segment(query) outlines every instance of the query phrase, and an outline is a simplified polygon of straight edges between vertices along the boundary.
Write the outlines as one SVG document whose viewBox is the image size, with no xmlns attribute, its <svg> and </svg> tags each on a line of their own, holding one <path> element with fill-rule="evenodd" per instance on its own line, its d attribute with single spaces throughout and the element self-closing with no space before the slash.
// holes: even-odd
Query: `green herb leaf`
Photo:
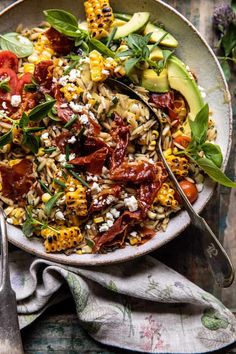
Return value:
<svg viewBox="0 0 236 354">
<path fill-rule="evenodd" d="M 104 44 L 100 41 L 94 38 L 90 38 L 89 41 L 92 46 L 93 47 L 102 54 L 108 57 L 110 57 L 115 58 L 116 56 L 115 52 L 114 52 L 111 50 Z"/>
<path fill-rule="evenodd" d="M 65 192 L 59 192 L 57 193 L 48 200 L 45 204 L 45 211 L 46 215 L 50 215 L 51 212 L 56 203 L 61 197 L 64 193 Z"/>
<path fill-rule="evenodd" d="M 195 141 L 200 144 L 205 142 L 207 134 L 208 125 L 209 113 L 209 107 L 206 103 L 198 113 L 194 121 L 190 120 L 189 119 L 189 123 L 191 130 L 192 141 L 196 140 Z"/>
<path fill-rule="evenodd" d="M 69 161 L 70 148 L 69 144 L 66 144 L 65 153 L 66 157 L 66 161 Z"/>
<path fill-rule="evenodd" d="M 125 63 L 125 71 L 127 76 L 129 76 L 136 66 L 140 61 L 140 58 L 132 58 L 128 59 Z"/>
<path fill-rule="evenodd" d="M 201 147 L 204 152 L 204 153 L 206 157 L 207 158 L 213 162 L 216 166 L 220 168 L 222 164 L 223 160 L 223 158 L 220 147 L 217 145 L 210 143 L 204 143 Z"/>
<path fill-rule="evenodd" d="M 38 85 L 37 85 L 33 83 L 29 84 L 24 85 L 24 90 L 27 92 L 33 92 L 37 90 Z"/>
<path fill-rule="evenodd" d="M 11 90 L 9 85 L 10 77 L 6 77 L 6 78 L 0 81 L 0 90 L 4 91 L 5 92 L 10 92 Z"/>
<path fill-rule="evenodd" d="M 4 35 L 0 35 L 0 46 L 2 50 L 7 50 L 12 52 L 18 56 L 20 58 L 22 58 L 30 56 L 33 52 L 33 43 L 27 38 L 23 36 L 18 33 L 12 32 L 13 33 L 8 33 Z"/>
<path fill-rule="evenodd" d="M 112 42 L 117 31 L 117 27 L 113 27 L 112 31 L 110 32 L 107 38 L 107 41 L 106 46 L 109 48 Z"/>
<path fill-rule="evenodd" d="M 69 172 L 72 176 L 78 180 L 85 186 L 88 188 L 90 188 L 89 184 L 85 181 L 84 181 L 82 177 L 81 177 L 75 172 L 71 170 L 69 170 Z"/>
<path fill-rule="evenodd" d="M 49 154 L 55 151 L 56 151 L 56 147 L 48 147 L 50 148 L 45 148 L 44 150 L 46 154 Z"/>
<path fill-rule="evenodd" d="M 228 56 L 231 54 L 232 50 L 236 45 L 236 25 L 235 23 L 231 23 L 228 28 L 226 32 L 221 41 L 221 44 L 225 52 L 225 55 Z"/>
<path fill-rule="evenodd" d="M 68 75 L 72 69 L 74 69 L 78 63 L 80 59 L 79 57 L 78 59 L 73 62 L 64 72 L 63 75 Z"/>
<path fill-rule="evenodd" d="M 32 110 L 29 114 L 29 120 L 34 121 L 39 121 L 47 116 L 49 112 L 50 112 L 56 101 L 57 100 L 51 100 L 40 104 L 34 108 Z"/>
<path fill-rule="evenodd" d="M 83 31 L 79 29 L 78 24 L 78 22 L 75 16 L 70 13 L 63 10 L 55 9 L 44 10 L 44 14 L 48 23 L 59 32 L 67 36 L 72 37 L 80 37 Z"/>
<path fill-rule="evenodd" d="M 78 118 L 78 115 L 74 114 L 73 114 L 71 119 L 64 125 L 64 128 L 68 128 L 67 129 L 71 127 L 75 122 Z"/>
<path fill-rule="evenodd" d="M 13 138 L 12 130 L 10 130 L 10 131 L 0 137 L 0 148 L 12 142 Z"/>
<path fill-rule="evenodd" d="M 66 188 L 66 184 L 61 181 L 57 179 L 53 179 L 53 182 L 58 185 L 64 189 Z"/>
<path fill-rule="evenodd" d="M 19 123 L 20 128 L 24 128 L 28 126 L 29 122 L 29 118 L 27 114 L 24 112 L 23 113 Z"/>
<path fill-rule="evenodd" d="M 24 131 L 29 132 L 36 132 L 40 131 L 45 130 L 45 127 L 27 127 L 29 128 L 25 128 Z"/>
<path fill-rule="evenodd" d="M 95 243 L 92 239 L 88 238 L 85 237 L 85 240 L 87 244 L 90 248 L 93 248 L 95 244 Z"/>
<path fill-rule="evenodd" d="M 122 51 L 118 53 L 117 54 L 118 57 L 125 57 L 132 56 L 133 55 L 133 51 L 131 50 L 125 50 L 127 51 Z"/>
<path fill-rule="evenodd" d="M 24 131 L 22 144 L 26 146 L 35 154 L 37 154 L 39 147 L 39 138 L 28 132 Z"/>
<path fill-rule="evenodd" d="M 44 183 L 40 180 L 38 180 L 38 181 L 41 186 L 43 190 L 51 195 L 52 194 L 48 187 L 44 184 L 46 183 Z"/>
<path fill-rule="evenodd" d="M 196 161 L 196 162 L 199 166 L 201 168 L 205 171 L 207 175 L 220 184 L 225 186 L 227 187 L 236 188 L 236 183 L 230 180 L 212 161 L 207 158 L 198 158 Z"/>
<path fill-rule="evenodd" d="M 28 215 L 24 223 L 23 224 L 22 229 L 23 233 L 26 237 L 30 237 L 32 236 L 34 231 L 34 227 L 32 223 L 32 217 Z"/>
</svg>

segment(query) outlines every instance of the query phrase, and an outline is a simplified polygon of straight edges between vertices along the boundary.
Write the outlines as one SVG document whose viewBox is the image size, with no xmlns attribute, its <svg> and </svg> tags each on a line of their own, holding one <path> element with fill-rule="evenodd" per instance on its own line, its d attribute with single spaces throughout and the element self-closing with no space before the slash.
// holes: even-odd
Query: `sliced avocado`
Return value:
<svg viewBox="0 0 236 354">
<path fill-rule="evenodd" d="M 149 34 L 147 33 L 152 33 L 150 40 L 151 43 L 155 43 L 159 41 L 162 36 L 167 33 L 167 34 L 160 43 L 161 45 L 170 47 L 175 48 L 178 46 L 178 42 L 171 34 L 167 32 L 163 29 L 149 22 L 145 28 L 144 31 L 144 35 Z"/>
<path fill-rule="evenodd" d="M 128 22 L 117 18 L 115 18 L 112 24 L 112 27 L 118 27 L 122 26 Z"/>
<path fill-rule="evenodd" d="M 161 60 L 165 57 L 163 57 L 163 53 L 161 49 L 162 48 L 156 47 L 152 50 L 153 45 L 148 45 L 148 47 L 151 53 L 150 54 L 149 59 L 153 60 L 154 61 Z"/>
<path fill-rule="evenodd" d="M 114 37 L 115 40 L 125 37 L 132 33 L 141 31 L 144 28 L 148 21 L 150 16 L 150 13 L 148 12 L 137 12 L 139 13 L 135 13 L 129 21 L 122 26 L 118 27 L 118 28 Z"/>
<path fill-rule="evenodd" d="M 163 93 L 169 91 L 169 87 L 167 69 L 163 69 L 159 76 L 154 70 L 150 69 L 147 69 L 142 72 L 141 86 L 152 92 Z"/>
<path fill-rule="evenodd" d="M 175 56 L 171 56 L 168 61 L 167 66 L 168 78 L 170 87 L 175 90 L 180 92 L 185 99 L 188 104 L 190 112 L 189 113 L 189 118 L 194 120 L 197 114 L 203 106 L 204 104 L 201 94 L 198 88 L 197 84 L 192 75 L 187 69 L 185 64 Z"/>
</svg>

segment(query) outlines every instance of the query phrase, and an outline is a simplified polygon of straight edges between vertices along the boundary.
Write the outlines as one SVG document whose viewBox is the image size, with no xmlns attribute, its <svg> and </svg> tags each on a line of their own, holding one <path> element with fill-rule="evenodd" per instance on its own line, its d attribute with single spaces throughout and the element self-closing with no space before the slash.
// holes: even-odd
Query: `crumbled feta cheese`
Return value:
<svg viewBox="0 0 236 354">
<path fill-rule="evenodd" d="M 66 103 L 64 103 L 60 105 L 60 108 L 67 108 L 68 106 L 68 104 Z"/>
<path fill-rule="evenodd" d="M 109 227 L 113 226 L 114 222 L 115 221 L 109 220 L 108 219 L 106 223 Z"/>
<path fill-rule="evenodd" d="M 70 155 L 69 153 L 69 160 L 71 160 L 75 159 L 76 155 L 75 153 L 71 153 Z"/>
<path fill-rule="evenodd" d="M 63 213 L 59 210 L 57 212 L 56 210 L 55 217 L 57 220 L 65 220 L 65 217 Z"/>
<path fill-rule="evenodd" d="M 114 221 L 114 217 L 112 213 L 111 212 L 107 212 L 106 215 L 106 219 L 108 219 Z"/>
<path fill-rule="evenodd" d="M 63 86 L 66 86 L 68 82 L 69 78 L 69 77 L 70 76 L 67 75 L 63 76 L 59 79 L 58 83 Z"/>
<path fill-rule="evenodd" d="M 130 233 L 131 236 L 136 237 L 137 236 L 137 232 L 135 231 L 134 231 Z"/>
<path fill-rule="evenodd" d="M 76 113 L 81 113 L 83 111 L 84 107 L 85 106 L 75 103 L 73 101 L 69 103 L 70 108 Z"/>
<path fill-rule="evenodd" d="M 11 100 L 11 105 L 14 107 L 18 107 L 20 105 L 21 101 L 21 96 L 19 95 L 12 95 Z"/>
<path fill-rule="evenodd" d="M 91 230 L 91 225 L 87 224 L 86 223 L 85 228 L 89 230 L 90 228 Z"/>
<path fill-rule="evenodd" d="M 108 205 L 112 203 L 114 201 L 115 201 L 116 198 L 114 196 L 110 195 L 106 198 L 106 204 Z"/>
<path fill-rule="evenodd" d="M 69 139 L 68 140 L 67 142 L 71 144 L 74 144 L 76 142 L 76 138 L 77 137 L 73 136 Z"/>
<path fill-rule="evenodd" d="M 88 116 L 86 114 L 82 114 L 79 118 L 80 123 L 83 124 L 88 124 L 89 123 Z"/>
<path fill-rule="evenodd" d="M 91 192 L 99 193 L 101 190 L 101 189 L 97 182 L 93 182 L 92 186 L 91 187 Z"/>
<path fill-rule="evenodd" d="M 110 211 L 111 214 L 116 218 L 118 218 L 120 215 L 120 210 L 119 212 L 116 208 L 112 208 Z"/>
<path fill-rule="evenodd" d="M 102 70 L 102 74 L 103 74 L 108 76 L 110 73 L 108 70 L 104 69 Z"/>
<path fill-rule="evenodd" d="M 88 175 L 87 177 L 87 181 L 92 181 L 97 182 L 98 181 L 98 177 L 95 175 Z"/>
<path fill-rule="evenodd" d="M 124 202 L 125 206 L 128 207 L 129 211 L 131 211 L 132 212 L 137 210 L 138 208 L 138 204 L 137 199 L 133 196 L 130 197 L 126 198 L 125 197 Z"/>
<path fill-rule="evenodd" d="M 64 154 L 60 154 L 58 158 L 58 161 L 62 163 L 65 163 L 66 161 L 66 155 Z"/>
<path fill-rule="evenodd" d="M 74 69 L 72 69 L 69 74 L 69 81 L 71 82 L 75 82 L 77 79 L 78 78 L 81 76 L 80 70 Z"/>
<path fill-rule="evenodd" d="M 90 118 L 97 122 L 97 120 L 95 116 L 92 112 L 89 112 L 89 114 Z"/>
<path fill-rule="evenodd" d="M 42 134 L 41 137 L 42 140 L 47 140 L 49 136 L 49 134 L 50 133 L 46 132 Z"/>
<path fill-rule="evenodd" d="M 107 223 L 104 223 L 100 225 L 99 228 L 99 232 L 105 232 L 109 230 L 109 225 L 108 227 Z"/>
<path fill-rule="evenodd" d="M 8 107 L 7 106 L 5 100 L 3 103 L 2 101 L 2 106 L 4 110 L 7 110 Z"/>
</svg>

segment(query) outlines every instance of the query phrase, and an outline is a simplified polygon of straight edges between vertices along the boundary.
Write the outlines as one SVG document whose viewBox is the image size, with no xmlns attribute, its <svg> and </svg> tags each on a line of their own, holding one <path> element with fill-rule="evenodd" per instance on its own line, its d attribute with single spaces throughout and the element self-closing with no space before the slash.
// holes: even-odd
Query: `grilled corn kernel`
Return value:
<svg viewBox="0 0 236 354">
<path fill-rule="evenodd" d="M 20 208 L 13 208 L 11 212 L 9 213 L 8 214 L 8 219 L 9 217 L 12 221 L 11 223 L 14 225 L 21 225 L 23 223 L 25 216 L 25 211 L 24 209 L 19 207 Z"/>
<path fill-rule="evenodd" d="M 78 245 L 83 239 L 83 237 L 79 228 L 80 227 L 65 227 L 61 229 L 53 231 L 53 230 L 47 228 L 41 231 L 41 236 L 45 239 L 44 244 L 44 245 L 46 252 L 50 253 L 51 252 L 55 252 L 72 248 L 78 246 Z"/>
<path fill-rule="evenodd" d="M 188 175 L 189 168 L 189 164 L 187 159 L 185 157 L 181 157 L 173 155 L 170 155 L 166 157 L 166 160 L 170 167 L 172 171 L 176 176 L 185 177 Z"/>
<path fill-rule="evenodd" d="M 103 81 L 108 77 L 106 76 L 108 75 L 104 74 L 105 65 L 104 67 L 104 60 L 103 56 L 100 53 L 95 50 L 94 50 L 89 54 L 90 64 L 90 72 L 92 81 L 96 82 Z"/>
<path fill-rule="evenodd" d="M 41 198 L 43 203 L 45 203 L 49 200 L 50 200 L 52 196 L 48 193 L 44 193 Z"/>
<path fill-rule="evenodd" d="M 98 217 L 93 219 L 94 223 L 101 223 L 105 220 L 104 219 L 103 217 Z"/>
<path fill-rule="evenodd" d="M 169 157 L 168 156 L 172 154 L 172 150 L 173 149 L 169 148 L 163 152 L 165 158 Z"/>
<path fill-rule="evenodd" d="M 82 88 L 73 84 L 68 84 L 66 85 L 59 90 L 64 93 L 64 96 L 67 102 L 69 102 L 73 100 L 74 99 L 78 98 L 78 97 L 83 90 Z"/>
<path fill-rule="evenodd" d="M 132 237 L 129 241 L 132 246 L 138 243 L 138 239 L 136 237 Z"/>
<path fill-rule="evenodd" d="M 19 163 L 20 161 L 21 163 L 21 159 L 13 159 L 15 160 L 10 160 L 8 163 L 9 166 L 11 167 Z"/>
<path fill-rule="evenodd" d="M 41 147 L 40 149 L 39 147 L 38 153 L 35 155 L 40 157 L 43 156 L 45 152 L 44 150 L 45 149 Z"/>
<path fill-rule="evenodd" d="M 84 2 L 84 4 L 87 22 L 88 24 L 88 28 L 91 33 L 92 36 L 98 39 L 102 38 L 107 36 L 111 26 L 114 19 L 112 8 L 111 8 L 108 0 L 88 0 Z"/>
<path fill-rule="evenodd" d="M 16 126 L 14 126 L 12 131 L 13 135 L 13 140 L 12 140 L 14 144 L 21 145 L 23 137 L 23 130 L 20 128 Z"/>
<path fill-rule="evenodd" d="M 74 191 L 67 191 L 65 195 L 66 197 L 66 202 L 67 208 L 71 210 L 72 211 L 74 211 L 77 216 L 86 216 L 88 212 L 87 205 L 86 191 L 85 187 L 75 180 L 76 185 L 76 190 Z"/>
<path fill-rule="evenodd" d="M 171 207 L 169 208 L 173 209 L 177 208 L 179 204 L 177 200 L 176 200 L 174 196 L 175 194 L 175 190 L 167 183 L 163 183 L 155 198 L 155 202 L 159 202 L 162 206 Z"/>
<path fill-rule="evenodd" d="M 35 69 L 35 64 L 33 63 L 24 63 L 24 73 L 29 73 L 33 74 Z"/>
</svg>

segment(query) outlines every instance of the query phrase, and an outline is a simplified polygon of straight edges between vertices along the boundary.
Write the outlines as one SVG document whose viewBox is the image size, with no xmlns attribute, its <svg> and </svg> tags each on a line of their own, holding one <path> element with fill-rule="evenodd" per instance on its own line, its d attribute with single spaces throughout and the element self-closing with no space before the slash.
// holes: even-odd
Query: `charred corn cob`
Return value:
<svg viewBox="0 0 236 354">
<path fill-rule="evenodd" d="M 87 205 L 86 191 L 85 187 L 76 180 L 74 180 L 74 187 L 68 187 L 66 194 L 66 202 L 67 208 L 74 212 L 77 216 L 86 216 L 88 212 Z M 75 189 L 74 191 L 69 189 Z M 72 185 L 72 183 L 69 184 Z"/>
<path fill-rule="evenodd" d="M 73 100 L 73 99 L 77 99 L 81 92 L 82 94 L 83 90 L 81 87 L 80 87 L 73 84 L 68 84 L 66 85 L 59 90 L 64 93 L 64 96 L 67 102 L 69 102 Z"/>
<path fill-rule="evenodd" d="M 173 155 L 170 155 L 166 157 L 166 160 L 170 167 L 172 171 L 176 176 L 185 177 L 188 175 L 189 168 L 189 164 L 187 159 L 185 157 L 181 157 Z"/>
<path fill-rule="evenodd" d="M 45 35 L 41 34 L 38 38 L 35 44 L 34 45 L 34 51 L 32 55 L 28 57 L 28 60 L 30 64 L 36 64 L 40 62 L 40 61 L 49 60 L 51 59 L 53 54 L 55 53 L 51 46 L 51 44 L 47 37 Z"/>
<path fill-rule="evenodd" d="M 175 194 L 175 190 L 167 183 L 163 183 L 155 198 L 155 202 L 159 202 L 162 206 L 171 207 L 169 208 L 175 209 L 179 204 L 174 195 Z"/>
<path fill-rule="evenodd" d="M 99 39 L 107 36 L 114 20 L 113 12 L 108 0 L 88 0 L 84 2 L 85 11 L 88 25 L 88 28 L 91 33 L 92 37 Z"/>
<path fill-rule="evenodd" d="M 94 50 L 89 54 L 90 62 L 90 72 L 92 81 L 96 82 L 103 81 L 110 75 L 111 75 L 115 72 L 114 71 L 118 64 L 117 63 L 114 59 L 109 57 L 105 59 L 98 51 Z"/>
<path fill-rule="evenodd" d="M 41 232 L 41 236 L 45 239 L 44 244 L 45 249 L 47 253 L 53 252 L 57 252 L 62 250 L 66 250 L 75 247 L 82 241 L 83 237 L 79 228 L 80 227 L 66 227 L 54 232 L 52 229 L 47 228 L 42 230 Z"/>
</svg>

